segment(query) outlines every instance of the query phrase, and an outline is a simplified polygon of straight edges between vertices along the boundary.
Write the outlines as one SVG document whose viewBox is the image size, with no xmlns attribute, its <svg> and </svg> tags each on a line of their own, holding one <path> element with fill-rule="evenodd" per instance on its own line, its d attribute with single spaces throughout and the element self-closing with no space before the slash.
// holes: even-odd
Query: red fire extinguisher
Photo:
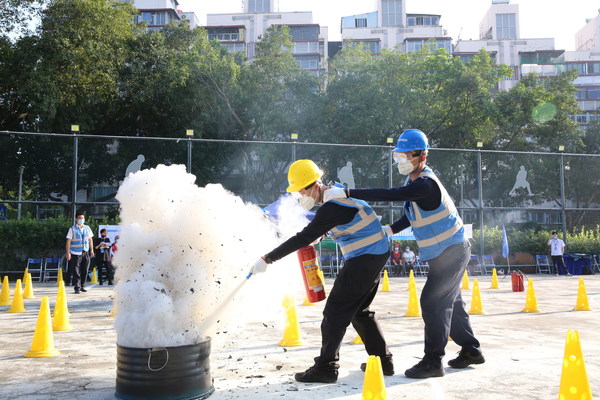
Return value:
<svg viewBox="0 0 600 400">
<path fill-rule="evenodd" d="M 305 288 L 308 300 L 312 303 L 318 302 L 325 299 L 326 295 L 325 292 L 324 283 L 319 273 L 320 269 L 316 253 L 313 246 L 309 245 L 297 251 L 299 261 L 302 272 Z"/>
<path fill-rule="evenodd" d="M 515 292 L 523 292 L 524 290 L 524 276 L 520 271 L 516 271 L 511 273 L 512 283 L 512 291 Z"/>
</svg>

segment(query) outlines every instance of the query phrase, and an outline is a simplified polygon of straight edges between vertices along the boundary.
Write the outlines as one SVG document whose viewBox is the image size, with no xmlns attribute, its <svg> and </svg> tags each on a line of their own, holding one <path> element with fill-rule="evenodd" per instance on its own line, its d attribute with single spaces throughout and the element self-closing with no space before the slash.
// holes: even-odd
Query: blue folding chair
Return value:
<svg viewBox="0 0 600 400">
<path fill-rule="evenodd" d="M 44 265 L 43 260 L 42 258 L 28 258 L 26 267 L 29 273 L 31 274 L 32 280 L 33 280 L 35 276 L 39 282 L 41 282 L 43 278 L 43 269 Z"/>
</svg>

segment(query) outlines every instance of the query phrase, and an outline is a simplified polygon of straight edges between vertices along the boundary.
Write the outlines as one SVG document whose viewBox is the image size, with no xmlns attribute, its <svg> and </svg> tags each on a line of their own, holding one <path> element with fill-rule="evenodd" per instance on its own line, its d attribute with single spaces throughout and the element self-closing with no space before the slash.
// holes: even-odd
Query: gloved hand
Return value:
<svg viewBox="0 0 600 400">
<path fill-rule="evenodd" d="M 254 263 L 249 273 L 255 275 L 253 274 L 263 273 L 266 271 L 268 263 L 265 261 L 264 257 L 262 257 Z"/>
<path fill-rule="evenodd" d="M 324 191 L 323 203 L 333 199 L 340 198 L 347 198 L 347 196 L 344 188 L 333 186 L 332 187 Z"/>
<path fill-rule="evenodd" d="M 393 232 L 390 226 L 388 225 L 384 225 L 386 226 L 382 226 L 384 233 L 389 237 L 391 237 L 393 234 Z"/>
</svg>

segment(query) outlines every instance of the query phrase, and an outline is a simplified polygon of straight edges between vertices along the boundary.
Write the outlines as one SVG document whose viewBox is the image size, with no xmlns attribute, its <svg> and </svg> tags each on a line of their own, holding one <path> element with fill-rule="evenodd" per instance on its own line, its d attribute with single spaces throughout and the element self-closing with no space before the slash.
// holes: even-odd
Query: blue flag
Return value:
<svg viewBox="0 0 600 400">
<path fill-rule="evenodd" d="M 509 252 L 509 247 L 508 245 L 506 232 L 504 227 L 503 225 L 502 232 L 502 255 L 504 258 L 508 258 Z"/>
</svg>

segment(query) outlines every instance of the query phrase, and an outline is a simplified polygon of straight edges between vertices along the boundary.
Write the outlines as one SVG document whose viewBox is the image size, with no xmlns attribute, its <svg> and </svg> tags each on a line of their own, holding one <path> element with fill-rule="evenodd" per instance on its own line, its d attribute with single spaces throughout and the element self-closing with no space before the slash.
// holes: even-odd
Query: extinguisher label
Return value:
<svg viewBox="0 0 600 400">
<path fill-rule="evenodd" d="M 319 266 L 317 262 L 316 258 L 311 260 L 305 261 L 303 263 L 305 273 L 309 289 L 316 291 L 322 290 L 322 285 L 323 283 L 319 274 Z"/>
</svg>

